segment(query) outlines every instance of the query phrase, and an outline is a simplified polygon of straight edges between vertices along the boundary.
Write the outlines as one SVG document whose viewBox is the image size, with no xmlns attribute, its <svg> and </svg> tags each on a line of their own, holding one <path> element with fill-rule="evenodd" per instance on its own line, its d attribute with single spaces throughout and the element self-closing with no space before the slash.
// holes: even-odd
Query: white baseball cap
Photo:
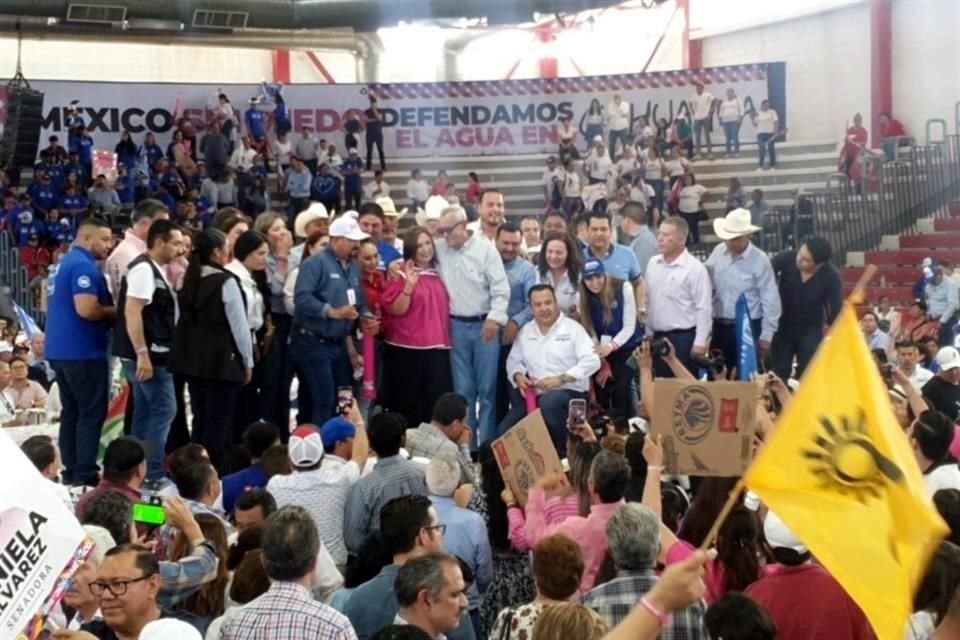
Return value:
<svg viewBox="0 0 960 640">
<path fill-rule="evenodd" d="M 331 238 L 340 237 L 355 241 L 360 241 L 369 238 L 369 235 L 362 231 L 358 222 L 358 213 L 355 211 L 348 211 L 332 222 L 329 229 L 329 234 Z"/>
<path fill-rule="evenodd" d="M 960 367 L 960 353 L 955 347 L 947 346 L 939 350 L 936 357 L 936 362 L 938 363 L 940 371 L 948 371 L 955 368 Z"/>
<path fill-rule="evenodd" d="M 139 635 L 139 640 L 203 640 L 199 631 L 187 622 L 172 618 L 162 618 L 153 621 L 144 626 Z"/>
<path fill-rule="evenodd" d="M 764 521 L 764 533 L 767 541 L 771 548 L 783 548 L 790 549 L 801 554 L 806 553 L 808 549 L 785 523 L 772 511 L 768 511 Z"/>
<path fill-rule="evenodd" d="M 289 459 L 294 466 L 301 467 L 313 466 L 322 460 L 324 451 L 321 433 L 311 425 L 300 425 L 290 436 L 288 444 Z"/>
</svg>

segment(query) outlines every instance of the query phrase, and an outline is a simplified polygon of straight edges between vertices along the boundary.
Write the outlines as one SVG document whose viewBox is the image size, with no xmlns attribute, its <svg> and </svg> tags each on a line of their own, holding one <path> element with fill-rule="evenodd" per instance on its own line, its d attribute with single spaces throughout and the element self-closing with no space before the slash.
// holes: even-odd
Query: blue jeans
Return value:
<svg viewBox="0 0 960 640">
<path fill-rule="evenodd" d="M 758 154 L 759 165 L 762 169 L 764 165 L 765 155 L 769 149 L 770 167 L 774 167 L 776 164 L 775 142 L 772 140 L 775 134 L 763 133 L 757 134 Z"/>
<path fill-rule="evenodd" d="M 608 152 L 610 157 L 613 158 L 615 154 L 616 144 L 618 139 L 625 148 L 628 142 L 628 129 L 620 129 L 618 130 L 609 130 L 609 141 Z"/>
<path fill-rule="evenodd" d="M 168 368 L 155 366 L 153 376 L 148 380 L 141 382 L 136 381 L 136 361 L 123 360 L 123 368 L 124 374 L 130 384 L 134 398 L 132 427 L 130 433 L 144 443 L 147 455 L 147 480 L 158 480 L 164 477 L 164 459 L 166 440 L 177 409 L 174 391 L 173 375 Z"/>
<path fill-rule="evenodd" d="M 571 399 L 587 399 L 587 393 L 565 389 L 558 389 L 543 393 L 538 398 L 538 404 L 552 441 L 561 459 L 567 456 L 566 447 L 568 433 L 567 429 L 568 407 Z M 498 436 L 502 435 L 526 416 L 525 399 L 518 389 L 511 385 L 510 389 L 511 399 L 511 410 L 498 426 Z"/>
<path fill-rule="evenodd" d="M 452 347 L 450 356 L 454 391 L 466 398 L 468 407 L 467 422 L 474 431 L 474 444 L 478 445 L 496 436 L 495 409 L 498 359 L 500 350 L 500 329 L 488 343 L 484 341 L 482 335 L 483 321 L 462 321 L 450 318 Z"/>
<path fill-rule="evenodd" d="M 711 127 L 711 121 L 707 118 L 700 120 L 694 120 L 694 130 L 696 142 L 696 150 L 699 155 L 703 153 L 701 141 L 703 135 L 706 139 L 707 152 L 712 154 Z"/>
<path fill-rule="evenodd" d="M 353 386 L 352 371 L 344 340 L 325 339 L 305 333 L 303 329 L 294 326 L 291 332 L 290 348 L 294 361 L 304 375 L 301 384 L 307 384 L 312 404 L 312 422 L 319 427 L 336 413 L 336 389 L 341 386 Z"/>
<path fill-rule="evenodd" d="M 105 358 L 94 360 L 55 360 L 50 362 L 55 372 L 62 406 L 59 439 L 59 445 L 64 466 L 63 478 L 64 484 L 95 486 L 99 481 L 97 460 L 101 431 L 107 414 L 110 376 L 108 362 Z"/>
<path fill-rule="evenodd" d="M 740 122 L 726 122 L 722 124 L 726 141 L 726 154 L 739 153 L 740 149 L 739 134 L 740 126 Z"/>
</svg>

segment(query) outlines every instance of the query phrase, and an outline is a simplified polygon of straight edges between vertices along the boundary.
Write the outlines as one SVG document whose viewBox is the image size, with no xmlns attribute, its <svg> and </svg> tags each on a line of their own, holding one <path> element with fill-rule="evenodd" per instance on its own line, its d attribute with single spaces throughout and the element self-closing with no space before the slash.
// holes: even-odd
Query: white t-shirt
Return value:
<svg viewBox="0 0 960 640">
<path fill-rule="evenodd" d="M 589 170 L 589 176 L 594 179 L 602 180 L 606 180 L 608 177 L 613 165 L 609 155 L 605 153 L 602 156 L 595 153 L 590 157 L 588 164 Z"/>
<path fill-rule="evenodd" d="M 667 160 L 663 163 L 669 177 L 675 177 L 684 175 L 689 164 L 689 163 L 685 158 L 681 157 L 680 158 Z"/>
<path fill-rule="evenodd" d="M 619 105 L 614 102 L 610 103 L 607 108 L 609 130 L 618 131 L 626 129 L 629 127 L 630 104 L 622 99 Z"/>
<path fill-rule="evenodd" d="M 679 193 L 678 206 L 679 210 L 684 213 L 694 213 L 700 210 L 700 201 L 703 194 L 708 190 L 703 185 L 697 184 L 682 187 Z"/>
<path fill-rule="evenodd" d="M 634 185 L 630 191 L 630 201 L 639 202 L 648 207 L 650 201 L 655 197 L 655 191 L 649 184 L 643 183 L 642 186 Z"/>
<path fill-rule="evenodd" d="M 148 306 L 151 302 L 157 287 L 157 281 L 153 270 L 148 263 L 142 262 L 130 269 L 125 276 L 127 281 L 127 296 L 147 301 Z M 173 292 L 165 270 L 151 260 L 161 275 L 163 284 Z M 176 295 L 172 295 L 175 308 L 175 322 L 179 321 L 179 309 Z"/>
<path fill-rule="evenodd" d="M 390 185 L 384 181 L 379 183 L 374 180 L 370 180 L 363 188 L 365 199 L 372 200 L 378 197 L 389 197 L 390 193 Z"/>
<path fill-rule="evenodd" d="M 410 199 L 423 203 L 430 197 L 430 191 L 429 186 L 425 180 L 418 181 L 413 179 L 410 179 L 407 184 L 407 194 Z"/>
<path fill-rule="evenodd" d="M 711 106 L 714 100 L 714 96 L 709 92 L 705 90 L 700 94 L 694 94 L 691 100 L 691 105 L 693 109 L 693 120 L 703 120 L 709 117 Z"/>
<path fill-rule="evenodd" d="M 917 391 L 921 391 L 922 387 L 931 379 L 934 377 L 934 373 L 918 364 L 915 367 L 913 373 L 909 376 L 909 380 Z"/>
<path fill-rule="evenodd" d="M 282 165 L 290 165 L 290 156 L 292 149 L 292 143 L 289 139 L 285 143 L 275 139 L 272 143 L 273 150 L 279 164 Z"/>
<path fill-rule="evenodd" d="M 757 112 L 756 119 L 756 130 L 758 134 L 772 134 L 776 133 L 778 121 L 778 116 L 775 110 L 771 108 L 766 111 L 761 110 Z"/>
<path fill-rule="evenodd" d="M 635 156 L 630 157 L 622 157 L 616 164 L 616 175 L 619 177 L 636 172 L 640 168 L 640 164 L 638 160 Z"/>
<path fill-rule="evenodd" d="M 563 186 L 564 197 L 569 198 L 575 198 L 580 197 L 581 191 L 580 176 L 575 172 L 565 172 L 564 177 L 564 188 Z"/>
<path fill-rule="evenodd" d="M 923 478 L 927 491 L 931 496 L 939 490 L 944 489 L 956 489 L 960 490 L 960 470 L 957 463 L 949 463 L 938 467 L 928 473 L 924 474 Z"/>
<path fill-rule="evenodd" d="M 726 99 L 722 101 L 719 110 L 719 116 L 722 123 L 730 123 L 738 121 L 743 115 L 743 107 L 742 102 L 737 96 L 732 99 Z"/>
<path fill-rule="evenodd" d="M 550 198 L 553 192 L 554 185 L 553 181 L 556 179 L 562 180 L 562 173 L 560 167 L 555 167 L 553 170 L 545 169 L 542 175 L 541 180 L 543 187 L 546 189 L 547 197 Z"/>
</svg>

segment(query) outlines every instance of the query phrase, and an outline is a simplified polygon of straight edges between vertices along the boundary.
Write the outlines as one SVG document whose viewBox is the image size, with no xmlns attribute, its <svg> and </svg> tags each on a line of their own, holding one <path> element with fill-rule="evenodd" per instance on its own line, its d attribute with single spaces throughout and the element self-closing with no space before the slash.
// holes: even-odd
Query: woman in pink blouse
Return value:
<svg viewBox="0 0 960 640">
<path fill-rule="evenodd" d="M 403 263 L 396 276 L 386 283 L 381 300 L 386 328 L 384 335 L 382 401 L 385 409 L 403 414 L 411 427 L 431 420 L 433 405 L 439 396 L 453 390 L 450 357 L 449 297 L 436 268 L 435 249 L 433 239 L 424 227 L 416 227 L 404 234 Z"/>
</svg>

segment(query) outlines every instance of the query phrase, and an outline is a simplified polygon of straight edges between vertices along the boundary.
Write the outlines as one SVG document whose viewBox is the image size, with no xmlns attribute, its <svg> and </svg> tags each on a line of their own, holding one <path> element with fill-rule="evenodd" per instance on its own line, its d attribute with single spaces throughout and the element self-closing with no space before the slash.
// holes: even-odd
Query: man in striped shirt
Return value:
<svg viewBox="0 0 960 640">
<path fill-rule="evenodd" d="M 370 536 L 379 530 L 381 508 L 395 498 L 410 495 L 428 495 L 425 479 L 425 470 L 423 466 L 402 458 L 399 452 L 404 443 L 406 428 L 405 420 L 401 414 L 385 412 L 372 416 L 368 429 L 369 445 L 377 455 L 377 461 L 372 471 L 353 485 L 347 497 L 344 519 L 344 539 L 348 551 L 355 556 L 359 553 Z"/>
<path fill-rule="evenodd" d="M 495 403 L 501 328 L 508 322 L 507 312 L 510 296 L 510 287 L 501 257 L 493 243 L 484 238 L 483 233 L 468 234 L 466 213 L 461 207 L 451 207 L 444 210 L 438 226 L 439 239 L 436 246 L 439 272 L 450 298 L 451 335 L 452 343 L 451 356 L 454 390 L 466 398 L 468 405 L 468 423 L 477 435 L 474 445 L 496 436 Z M 480 198 L 481 208 L 495 200 L 502 210 L 503 196 L 495 190 L 485 190 Z M 475 409 L 479 402 L 479 414 Z"/>
</svg>

